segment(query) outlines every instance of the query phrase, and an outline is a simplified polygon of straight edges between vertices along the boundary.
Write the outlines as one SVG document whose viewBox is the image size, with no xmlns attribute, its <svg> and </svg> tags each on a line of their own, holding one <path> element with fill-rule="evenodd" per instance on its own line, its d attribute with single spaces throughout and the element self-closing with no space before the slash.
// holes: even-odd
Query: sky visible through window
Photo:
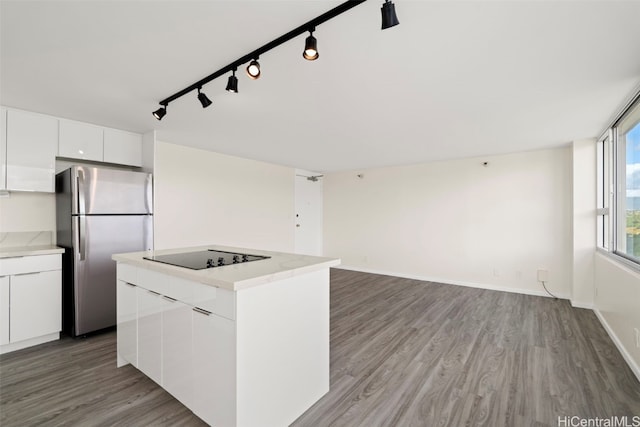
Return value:
<svg viewBox="0 0 640 427">
<path fill-rule="evenodd" d="M 640 123 L 638 123 L 625 135 L 626 143 L 626 253 L 640 259 Z"/>
</svg>

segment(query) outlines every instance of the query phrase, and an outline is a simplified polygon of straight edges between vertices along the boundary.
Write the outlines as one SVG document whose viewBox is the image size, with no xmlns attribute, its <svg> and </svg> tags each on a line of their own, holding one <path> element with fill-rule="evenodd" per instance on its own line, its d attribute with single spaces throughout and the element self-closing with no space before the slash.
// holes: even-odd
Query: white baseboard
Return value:
<svg viewBox="0 0 640 427">
<path fill-rule="evenodd" d="M 599 310 L 595 309 L 594 308 L 594 312 L 608 334 L 620 352 L 630 368 L 640 382 L 640 367 L 636 363 L 615 333 Z"/>
<path fill-rule="evenodd" d="M 52 341 L 60 339 L 60 333 L 55 333 L 46 335 L 17 342 L 7 344 L 0 346 L 0 354 L 8 353 L 11 352 Z"/>
<path fill-rule="evenodd" d="M 595 308 L 593 303 L 580 302 L 578 301 L 570 300 L 572 307 L 578 308 L 589 309 L 593 310 Z"/>
<path fill-rule="evenodd" d="M 341 265 L 335 268 L 354 271 L 376 274 L 393 276 L 398 277 L 417 280 L 469 287 L 482 289 L 499 291 L 545 297 L 551 297 L 543 289 L 539 290 L 524 288 L 518 288 L 498 286 L 496 285 L 462 281 L 408 274 L 404 273 L 348 266 L 349 265 Z M 560 293 L 557 293 L 558 298 L 563 299 L 569 299 L 568 295 Z"/>
</svg>

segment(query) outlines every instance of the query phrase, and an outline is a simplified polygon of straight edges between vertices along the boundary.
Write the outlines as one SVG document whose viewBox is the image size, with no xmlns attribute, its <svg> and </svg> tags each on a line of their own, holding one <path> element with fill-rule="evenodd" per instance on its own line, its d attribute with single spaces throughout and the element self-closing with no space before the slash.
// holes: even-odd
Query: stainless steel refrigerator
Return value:
<svg viewBox="0 0 640 427">
<path fill-rule="evenodd" d="M 75 166 L 56 175 L 57 245 L 64 247 L 62 276 L 63 280 L 63 331 L 75 337 L 116 325 L 116 264 L 111 258 L 111 254 L 149 250 L 153 246 L 152 175 L 147 173 L 93 167 Z"/>
</svg>

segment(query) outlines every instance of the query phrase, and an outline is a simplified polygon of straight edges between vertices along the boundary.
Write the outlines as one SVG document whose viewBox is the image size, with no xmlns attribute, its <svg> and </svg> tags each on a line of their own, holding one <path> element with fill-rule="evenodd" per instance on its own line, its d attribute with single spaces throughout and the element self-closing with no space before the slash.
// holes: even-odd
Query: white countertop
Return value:
<svg viewBox="0 0 640 427">
<path fill-rule="evenodd" d="M 5 258 L 19 257 L 26 256 L 32 256 L 54 254 L 61 254 L 65 252 L 65 249 L 54 245 L 35 245 L 31 246 L 27 246 L 5 247 L 0 248 L 0 259 Z"/>
<path fill-rule="evenodd" d="M 267 251 L 252 249 L 229 247 L 214 245 L 196 247 L 117 254 L 111 257 L 115 261 L 142 267 L 147 269 L 201 283 L 235 291 L 271 282 L 288 278 L 339 265 L 340 259 Z M 151 256 L 200 251 L 208 249 L 269 256 L 269 259 L 199 270 L 194 270 L 143 259 Z"/>
</svg>

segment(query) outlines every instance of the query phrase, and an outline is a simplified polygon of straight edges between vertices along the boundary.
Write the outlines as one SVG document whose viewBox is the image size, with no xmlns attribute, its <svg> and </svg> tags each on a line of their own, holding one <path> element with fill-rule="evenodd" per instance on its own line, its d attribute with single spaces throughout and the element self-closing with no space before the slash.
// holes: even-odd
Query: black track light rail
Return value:
<svg viewBox="0 0 640 427">
<path fill-rule="evenodd" d="M 183 96 L 188 93 L 203 87 L 204 85 L 221 76 L 236 69 L 240 66 L 254 59 L 258 59 L 259 56 L 288 41 L 306 32 L 311 31 L 317 26 L 367 1 L 365 0 L 349 0 L 324 13 L 300 26 L 277 38 L 248 54 L 243 56 L 235 61 L 205 77 L 193 84 L 161 101 L 159 104 L 165 107 L 171 102 Z"/>
</svg>

